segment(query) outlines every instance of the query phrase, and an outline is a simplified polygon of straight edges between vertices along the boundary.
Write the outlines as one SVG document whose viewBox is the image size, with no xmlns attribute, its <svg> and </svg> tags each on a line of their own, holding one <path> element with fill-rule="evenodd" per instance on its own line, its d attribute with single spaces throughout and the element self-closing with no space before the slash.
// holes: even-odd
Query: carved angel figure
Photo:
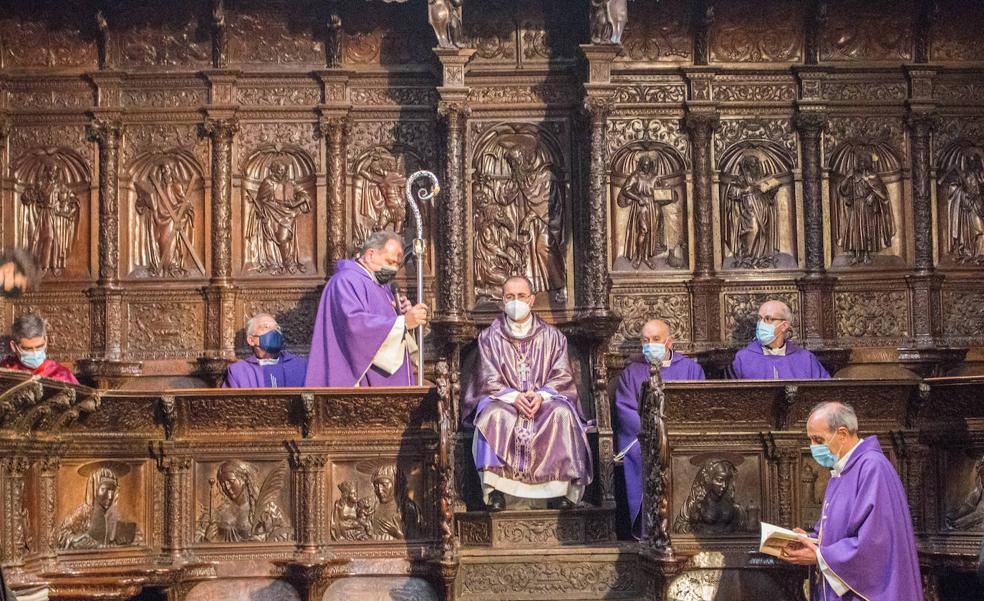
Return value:
<svg viewBox="0 0 984 601">
<path fill-rule="evenodd" d="M 463 46 L 462 33 L 462 20 L 461 16 L 463 0 L 428 0 L 428 20 L 434 30 L 440 48 L 459 48 Z"/>
<path fill-rule="evenodd" d="M 139 241 L 139 264 L 145 267 L 152 276 L 180 277 L 186 274 L 184 266 L 186 256 L 195 254 L 192 238 L 194 234 L 194 199 L 189 195 L 196 185 L 196 178 L 186 182 L 178 181 L 173 163 L 165 162 L 149 175 L 146 181 L 136 183 L 137 196 L 136 211 L 142 220 L 142 235 Z"/>
<path fill-rule="evenodd" d="M 975 475 L 974 487 L 955 510 L 946 514 L 945 523 L 947 529 L 962 531 L 984 531 L 984 456 L 975 463 L 974 471 Z"/>
<path fill-rule="evenodd" d="M 89 476 L 83 503 L 74 512 L 64 519 L 57 533 L 57 541 L 59 549 L 92 549 L 101 547 L 129 545 L 139 541 L 139 533 L 135 523 L 121 519 L 117 502 L 120 477 L 129 471 L 128 465 L 108 462 L 100 462 L 95 464 L 88 464 L 79 469 L 80 473 Z"/>
<path fill-rule="evenodd" d="M 896 230 L 893 212 L 887 189 L 881 177 L 873 168 L 878 156 L 870 152 L 862 151 L 858 155 L 856 168 L 841 181 L 837 189 L 839 199 L 837 240 L 841 248 L 852 255 L 851 264 L 872 264 L 872 254 L 890 246 L 895 235 Z"/>
<path fill-rule="evenodd" d="M 955 166 L 943 177 L 947 184 L 946 193 L 949 236 L 947 250 L 958 261 L 962 263 L 974 262 L 980 264 L 984 259 L 984 251 L 981 246 L 984 229 L 984 166 L 980 155 L 975 153 L 968 157 L 966 166 L 962 168 Z"/>
<path fill-rule="evenodd" d="M 691 491 L 674 523 L 673 531 L 679 533 L 718 534 L 742 531 L 745 523 L 745 511 L 735 500 L 735 479 L 738 471 L 733 463 L 724 459 L 710 459 L 702 464 L 693 482 Z"/>
<path fill-rule="evenodd" d="M 217 470 L 216 478 L 224 499 L 213 513 L 211 505 L 199 520 L 198 540 L 208 542 L 277 542 L 290 540 L 290 525 L 279 503 L 280 494 L 287 485 L 288 473 L 287 465 L 281 464 L 272 471 L 257 488 L 258 475 L 255 466 L 240 460 L 230 460 L 222 463 Z"/>
<path fill-rule="evenodd" d="M 779 250 L 776 196 L 780 183 L 775 176 L 765 176 L 759 157 L 753 154 L 748 154 L 740 159 L 735 179 L 727 186 L 725 193 L 726 208 L 724 233 L 725 243 L 731 250 L 735 267 L 749 268 L 775 267 Z"/>
<path fill-rule="evenodd" d="M 256 270 L 275 274 L 303 272 L 304 268 L 299 259 L 296 237 L 296 222 L 299 215 L 310 213 L 311 205 L 309 193 L 290 179 L 288 166 L 283 160 L 274 160 L 255 194 L 246 191 L 251 210 L 247 219 L 246 234 L 251 258 Z"/>
<path fill-rule="evenodd" d="M 26 229 L 32 255 L 37 259 L 39 266 L 43 271 L 58 274 L 64 269 L 67 257 L 76 239 L 80 204 L 74 192 L 63 182 L 60 170 L 54 165 L 46 164 L 41 169 L 38 182 L 28 187 L 21 196 L 21 202 L 27 209 L 27 218 Z"/>
<path fill-rule="evenodd" d="M 663 207 L 674 202 L 675 198 L 671 189 L 662 186 L 662 179 L 656 174 L 654 161 L 651 156 L 643 155 L 619 192 L 617 199 L 618 206 L 623 208 L 630 207 L 623 255 L 630 260 L 637 270 L 643 262 L 654 270 L 656 257 L 667 250 L 665 238 Z"/>
<path fill-rule="evenodd" d="M 334 540 L 369 540 L 371 533 L 371 524 L 369 520 L 359 518 L 365 516 L 367 507 L 360 506 L 355 484 L 350 481 L 343 481 L 337 486 L 341 494 L 339 499 L 335 500 L 331 528 L 331 533 Z"/>
</svg>

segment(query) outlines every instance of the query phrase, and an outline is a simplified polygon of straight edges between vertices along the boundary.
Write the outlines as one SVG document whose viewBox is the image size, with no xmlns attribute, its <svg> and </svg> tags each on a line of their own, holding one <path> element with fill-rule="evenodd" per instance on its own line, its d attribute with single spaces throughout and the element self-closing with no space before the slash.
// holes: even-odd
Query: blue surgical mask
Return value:
<svg viewBox="0 0 984 601">
<path fill-rule="evenodd" d="M 767 346 L 776 340 L 775 329 L 776 329 L 775 325 L 765 323 L 764 321 L 758 321 L 756 328 L 756 337 L 762 346 Z"/>
<path fill-rule="evenodd" d="M 662 363 L 666 355 L 666 346 L 662 343 L 651 342 L 643 344 L 642 349 L 643 354 L 648 362 L 651 364 L 657 364 Z"/>
<path fill-rule="evenodd" d="M 823 444 L 811 444 L 811 454 L 817 463 L 822 466 L 829 469 L 835 467 L 839 457 L 830 450 L 828 443 Z"/>
<path fill-rule="evenodd" d="M 276 355 L 282 350 L 284 343 L 284 339 L 282 334 L 279 330 L 273 329 L 259 336 L 259 347 L 268 353 Z"/>
<path fill-rule="evenodd" d="M 46 349 L 42 348 L 34 351 L 19 351 L 18 354 L 19 359 L 22 364 L 31 369 L 37 369 L 46 359 Z"/>
</svg>

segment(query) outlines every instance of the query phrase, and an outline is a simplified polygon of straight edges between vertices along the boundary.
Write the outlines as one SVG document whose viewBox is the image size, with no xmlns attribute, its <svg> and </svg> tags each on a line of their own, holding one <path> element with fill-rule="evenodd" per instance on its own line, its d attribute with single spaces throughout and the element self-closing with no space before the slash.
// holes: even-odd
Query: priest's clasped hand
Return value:
<svg viewBox="0 0 984 601">
<path fill-rule="evenodd" d="M 405 304 L 401 303 L 407 329 L 413 329 L 417 327 L 426 325 L 429 319 L 428 314 L 428 308 L 426 304 L 420 303 L 413 306 L 407 301 Z"/>
<path fill-rule="evenodd" d="M 534 419 L 536 415 L 539 411 L 543 401 L 542 396 L 536 392 L 531 391 L 522 392 L 516 397 L 515 404 L 519 413 L 529 419 Z"/>
<path fill-rule="evenodd" d="M 794 532 L 801 535 L 800 542 L 787 545 L 781 552 L 782 559 L 794 564 L 808 566 L 817 564 L 817 546 L 808 539 L 808 533 L 799 528 L 795 528 Z"/>
</svg>

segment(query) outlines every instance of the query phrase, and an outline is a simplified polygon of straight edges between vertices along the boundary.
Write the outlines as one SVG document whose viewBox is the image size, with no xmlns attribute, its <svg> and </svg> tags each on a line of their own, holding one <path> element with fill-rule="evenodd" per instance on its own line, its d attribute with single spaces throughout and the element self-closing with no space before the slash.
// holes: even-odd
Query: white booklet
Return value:
<svg viewBox="0 0 984 601">
<path fill-rule="evenodd" d="M 801 535 L 791 530 L 767 523 L 761 521 L 761 534 L 759 551 L 766 554 L 781 558 L 783 549 L 791 544 L 801 542 Z M 818 542 L 816 538 L 805 537 L 814 544 Z"/>
</svg>

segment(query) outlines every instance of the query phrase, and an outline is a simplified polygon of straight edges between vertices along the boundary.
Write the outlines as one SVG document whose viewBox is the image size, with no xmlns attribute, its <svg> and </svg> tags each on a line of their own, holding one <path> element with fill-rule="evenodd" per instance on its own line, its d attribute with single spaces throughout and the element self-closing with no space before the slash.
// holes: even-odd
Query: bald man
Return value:
<svg viewBox="0 0 984 601">
<path fill-rule="evenodd" d="M 641 523 L 642 481 L 642 459 L 637 437 L 640 428 L 639 401 L 642 384 L 648 379 L 651 365 L 659 364 L 664 381 L 705 380 L 705 375 L 701 366 L 691 359 L 672 350 L 673 340 L 667 324 L 663 320 L 653 319 L 644 324 L 641 332 L 642 358 L 635 359 L 622 372 L 616 394 L 616 406 L 617 416 L 616 433 L 618 448 L 625 452 L 624 461 L 627 500 L 633 535 L 638 538 L 643 534 Z"/>
<path fill-rule="evenodd" d="M 830 376 L 813 353 L 789 341 L 792 317 L 789 307 L 781 301 L 771 300 L 762 304 L 759 309 L 756 336 L 744 349 L 738 351 L 731 367 L 731 375 L 737 379 L 779 380 L 784 379 L 826 379 Z"/>
<path fill-rule="evenodd" d="M 280 326 L 271 314 L 261 313 L 252 317 L 246 325 L 247 343 L 252 349 L 252 355 L 229 366 L 223 387 L 234 388 L 303 387 L 307 368 L 307 361 L 302 357 L 294 355 L 284 350 L 285 342 Z"/>
</svg>

